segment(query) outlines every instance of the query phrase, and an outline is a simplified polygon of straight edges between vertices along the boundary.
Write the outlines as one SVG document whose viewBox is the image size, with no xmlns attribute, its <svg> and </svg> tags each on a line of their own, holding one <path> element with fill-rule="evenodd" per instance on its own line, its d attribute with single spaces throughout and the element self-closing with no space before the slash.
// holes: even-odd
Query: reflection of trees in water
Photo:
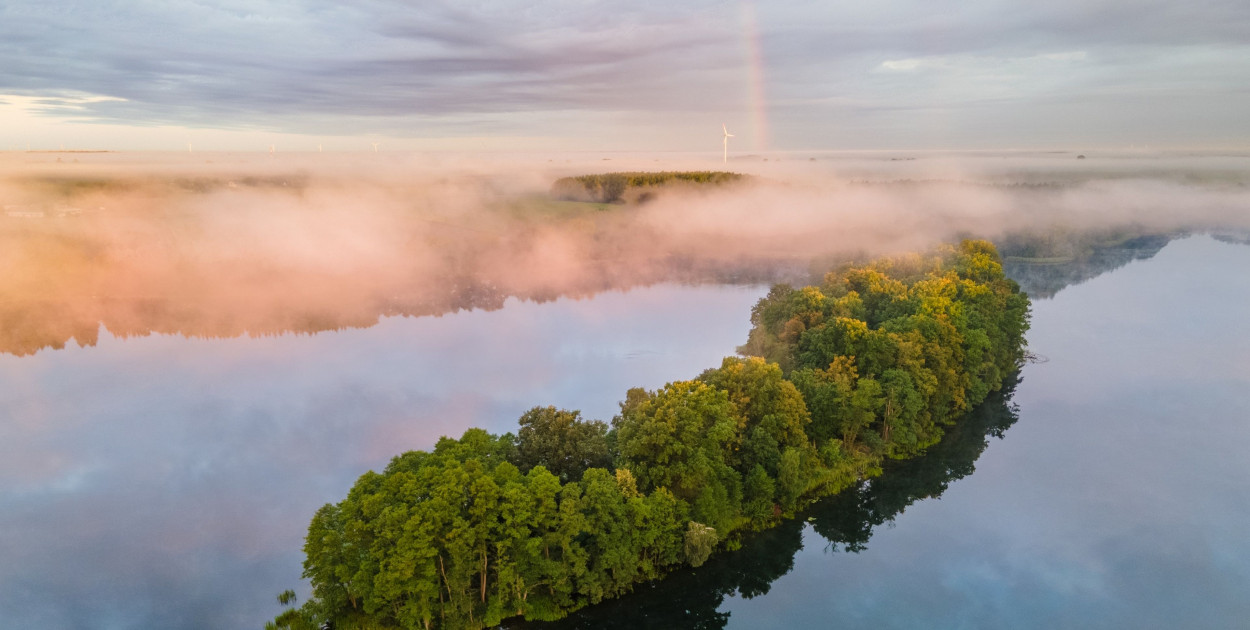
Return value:
<svg viewBox="0 0 1250 630">
<path fill-rule="evenodd" d="M 601 211 L 592 206 L 562 204 L 494 190 L 490 184 L 408 178 L 362 189 L 353 182 L 332 177 L 313 186 L 308 175 L 279 174 L 268 177 L 68 177 L 0 178 L 0 196 L 21 206 L 0 215 L 0 353 L 23 355 L 77 341 L 81 346 L 97 344 L 100 326 L 120 337 L 166 334 L 212 338 L 320 332 L 374 326 L 381 317 L 441 315 L 467 309 L 499 309 L 509 297 L 541 301 L 666 282 L 717 283 L 766 283 L 791 279 L 807 270 L 805 255 L 790 248 L 763 248 L 752 238 L 730 243 L 714 235 L 695 238 L 640 221 L 631 211 Z"/>
<path fill-rule="evenodd" d="M 550 623 L 528 623 L 514 620 L 505 627 L 557 629 L 571 628 L 684 628 L 705 629 L 724 628 L 730 614 L 719 610 L 725 598 L 737 594 L 747 598 L 768 594 L 772 583 L 792 570 L 795 556 L 803 547 L 803 524 L 810 521 L 815 532 L 830 542 L 832 548 L 856 553 L 864 550 L 876 527 L 890 522 L 912 504 L 923 499 L 939 497 L 952 482 L 974 473 L 974 463 L 989 445 L 989 436 L 1000 438 L 1018 420 L 1018 408 L 1010 402 L 1019 379 L 1017 375 L 949 430 L 943 440 L 918 458 L 887 463 L 883 475 L 816 503 L 796 518 L 749 537 L 737 551 L 719 553 L 700 568 L 684 568 L 660 580 L 639 585 L 632 594 L 578 611 L 561 621 Z"/>
<path fill-rule="evenodd" d="M 1124 266 L 1133 261 L 1150 259 L 1173 240 L 1191 235 L 1189 230 L 1158 232 L 1135 225 L 1111 230 L 1079 231 L 1056 228 L 1046 232 L 1019 232 L 1006 235 L 997 243 L 1004 260 L 1004 271 L 1033 299 L 1050 298 L 1065 287 L 1081 283 Z M 1232 244 L 1250 244 L 1250 232 L 1228 228 L 1208 230 L 1215 240 Z"/>
<path fill-rule="evenodd" d="M 381 317 L 439 315 L 472 309 L 498 310 L 509 297 L 543 302 L 665 282 L 701 284 L 810 283 L 809 263 L 797 257 L 735 257 L 731 259 L 708 259 L 690 255 L 643 256 L 639 255 L 587 260 L 576 275 L 540 286 L 518 286 L 495 274 L 489 265 L 473 263 L 473 256 L 462 256 L 436 274 L 398 272 L 392 277 L 331 277 L 293 268 L 272 279 L 278 286 L 261 289 L 220 270 L 198 268 L 177 282 L 157 282 L 146 295 L 91 294 L 110 284 L 111 268 L 85 253 L 80 264 L 49 268 L 39 294 L 0 290 L 0 353 L 26 355 L 44 348 L 62 348 L 72 340 L 85 347 L 97 343 L 101 324 L 119 338 L 157 333 L 212 338 L 321 332 L 375 326 Z M 1006 274 L 1033 298 L 1049 298 L 1066 286 L 1083 282 L 1136 260 L 1151 258 L 1172 240 L 1189 232 L 1155 233 L 1132 227 L 1119 230 L 1024 232 L 1010 234 L 999 239 Z M 1250 241 L 1246 233 L 1225 231 L 1214 235 L 1225 242 L 1242 243 Z M 497 259 L 509 259 L 507 252 L 497 252 Z"/>
<path fill-rule="evenodd" d="M 1119 268 L 1135 260 L 1143 260 L 1151 258 L 1173 239 L 1181 237 L 1186 233 L 1170 233 L 1166 234 L 1149 234 L 1103 243 L 1078 243 L 1074 253 L 1063 253 L 1072 249 L 1065 247 L 1026 256 L 1014 253 L 1009 243 L 1004 250 L 1004 270 L 1007 275 L 1018 282 L 1023 290 L 1035 299 L 1052 297 L 1064 287 L 1081 283 Z"/>
<path fill-rule="evenodd" d="M 874 528 L 891 521 L 913 503 L 922 499 L 939 497 L 948 488 L 950 483 L 973 473 L 975 462 L 988 445 L 988 437 L 1002 438 L 1006 430 L 1018 420 L 1017 409 L 1010 399 L 1019 380 L 1018 374 L 1006 381 L 1002 391 L 995 393 L 949 430 L 943 440 L 920 457 L 890 463 L 884 474 L 815 506 L 810 511 L 814 530 L 833 544 L 851 552 L 864 551 Z"/>
<path fill-rule="evenodd" d="M 375 326 L 381 317 L 442 315 L 469 309 L 499 310 L 509 297 L 543 303 L 563 297 L 585 297 L 603 292 L 670 282 L 692 284 L 765 284 L 805 277 L 805 266 L 792 260 L 707 261 L 675 256 L 631 265 L 623 272 L 606 263 L 588 265 L 574 281 L 535 289 L 511 287 L 481 272 L 430 279 L 419 277 L 389 281 L 365 278 L 351 286 L 325 290 L 343 298 L 334 302 L 321 298 L 301 301 L 298 288 L 289 298 L 282 295 L 284 287 L 276 287 L 261 299 L 250 300 L 248 290 L 233 291 L 219 282 L 200 291 L 184 287 L 161 294 L 122 297 L 85 295 L 0 299 L 0 353 L 27 355 L 45 348 L 62 349 L 72 340 L 85 347 L 97 344 L 101 325 L 118 338 L 168 333 L 197 338 L 224 338 L 322 332 Z M 286 285 L 317 285 L 316 277 L 298 277 Z"/>
<path fill-rule="evenodd" d="M 1224 231 L 1212 233 L 1212 236 L 1215 240 L 1229 244 L 1244 245 L 1250 245 L 1250 232 L 1241 232 Z"/>
</svg>

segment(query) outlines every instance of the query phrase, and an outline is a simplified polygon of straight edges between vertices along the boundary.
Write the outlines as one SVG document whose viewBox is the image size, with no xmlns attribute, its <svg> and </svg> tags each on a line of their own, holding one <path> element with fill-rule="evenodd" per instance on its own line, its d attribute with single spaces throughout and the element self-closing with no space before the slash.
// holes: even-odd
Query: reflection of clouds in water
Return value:
<svg viewBox="0 0 1250 630">
<path fill-rule="evenodd" d="M 1060 295 L 1085 306 L 1082 310 L 1048 301 L 1034 301 L 1034 319 L 1052 321 L 1063 333 L 1045 337 L 1036 329 L 1029 333 L 1029 348 L 1048 357 L 1052 363 L 1035 367 L 1029 374 L 1033 382 L 1046 382 L 1039 390 L 1069 401 L 1101 398 L 1105 389 L 1104 376 L 1121 370 L 1124 364 L 1132 364 L 1138 379 L 1128 384 L 1135 387 L 1147 379 L 1166 387 L 1178 377 L 1215 381 L 1250 376 L 1242 367 L 1250 354 L 1250 322 L 1243 315 L 1250 310 L 1250 278 L 1240 272 L 1250 261 L 1250 247 L 1220 243 L 1205 236 L 1173 241 L 1149 261 L 1133 262 L 1115 272 L 1115 281 L 1103 277 L 1064 289 Z M 1115 352 L 1089 353 L 1089 347 L 1115 347 Z M 1082 370 L 1088 378 L 1070 379 L 1072 370 Z M 1146 396 L 1147 405 L 1170 403 Z M 1206 306 L 1214 296 L 1218 296 L 1219 306 Z M 1176 292 L 1168 293 L 1162 285 L 1176 286 Z M 1159 326 L 1162 315 L 1168 317 L 1166 327 Z M 1211 335 L 1213 329 L 1224 332 L 1216 338 Z"/>
<path fill-rule="evenodd" d="M 1133 628 L 1238 628 L 1250 614 L 1250 545 L 1243 525 L 1250 520 L 1250 466 L 1243 454 L 1250 441 L 1250 376 L 1235 369 L 1250 340 L 1243 314 L 1250 308 L 1250 249 L 1199 237 L 1173 242 L 1151 260 L 1136 262 L 1036 303 L 1029 344 L 1052 359 L 1049 363 L 1026 366 L 1014 399 L 1021 409 L 1020 419 L 1001 442 L 995 440 L 976 463 L 976 473 L 952 484 L 940 499 L 916 502 L 897 517 L 893 528 L 878 528 L 862 554 L 825 553 L 825 541 L 808 530 L 793 571 L 776 582 L 767 597 L 727 600 L 732 628 L 824 627 Z"/>
<path fill-rule="evenodd" d="M 143 627 L 256 627 L 279 610 L 271 600 L 278 591 L 299 585 L 302 537 L 310 515 L 324 502 L 339 500 L 364 469 L 377 469 L 405 449 L 430 447 L 438 437 L 478 425 L 494 432 L 514 430 L 516 418 L 531 406 L 548 404 L 583 409 L 587 417 L 609 418 L 628 387 L 693 377 L 745 340 L 748 310 L 765 289 L 757 287 L 686 287 L 664 285 L 585 300 L 561 299 L 544 305 L 512 300 L 499 312 L 472 311 L 436 318 L 384 318 L 376 327 L 330 333 L 208 340 L 162 335 L 123 339 L 102 333 L 99 345 L 20 357 L 0 356 L 0 396 L 8 420 L 0 446 L 0 506 L 0 610 L 7 611 L 0 627 L 138 626 Z M 629 348 L 668 347 L 672 352 L 628 358 Z"/>
<path fill-rule="evenodd" d="M 662 351 L 647 349 L 642 349 L 640 350 L 636 350 L 625 353 L 623 358 L 628 359 L 636 359 L 646 357 L 657 356 L 662 354 Z"/>
</svg>

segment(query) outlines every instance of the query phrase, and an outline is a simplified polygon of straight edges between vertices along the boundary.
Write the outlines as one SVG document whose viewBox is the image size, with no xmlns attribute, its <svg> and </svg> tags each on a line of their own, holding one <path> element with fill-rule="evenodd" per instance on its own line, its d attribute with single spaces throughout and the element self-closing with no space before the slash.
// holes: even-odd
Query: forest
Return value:
<svg viewBox="0 0 1250 630">
<path fill-rule="evenodd" d="M 521 416 L 517 432 L 494 436 L 478 428 L 440 439 L 431 451 L 412 451 L 396 456 L 382 472 L 365 472 L 341 503 L 324 505 L 313 517 L 306 537 L 304 575 L 312 584 L 312 598 L 266 624 L 270 628 L 474 628 L 494 626 L 511 617 L 552 621 L 586 606 L 617 597 L 680 567 L 701 565 L 717 551 L 739 548 L 745 534 L 773 527 L 815 501 L 879 474 L 885 460 L 913 458 L 941 440 L 945 429 L 1004 385 L 1024 360 L 1030 303 L 1015 282 L 1005 277 L 997 250 L 990 242 L 967 240 L 936 251 L 833 268 L 818 286 L 776 285 L 751 311 L 753 328 L 740 352 L 691 380 L 670 383 L 655 391 L 630 389 L 611 423 L 581 419 L 579 412 L 539 406 Z"/>
<path fill-rule="evenodd" d="M 977 460 L 990 444 L 990 438 L 1001 439 L 1018 418 L 1018 409 L 1011 401 L 1019 373 L 949 429 L 941 441 L 916 458 L 884 461 L 882 475 L 816 502 L 795 516 L 772 528 L 744 536 L 741 549 L 712 556 L 702 567 L 681 567 L 660 580 L 639 584 L 629 595 L 577 610 L 555 622 L 507 621 L 503 627 L 530 630 L 634 630 L 638 628 L 685 628 L 715 630 L 728 626 L 732 614 L 722 608 L 727 599 L 737 595 L 748 600 L 769 595 L 775 582 L 795 570 L 796 557 L 805 547 L 804 529 L 809 526 L 829 554 L 866 552 L 875 532 L 894 526 L 897 518 L 918 501 L 941 497 L 951 484 L 975 472 Z"/>
<path fill-rule="evenodd" d="M 630 188 L 656 187 L 677 183 L 718 185 L 742 181 L 747 177 L 738 173 L 718 171 L 665 171 L 661 172 L 621 172 L 585 175 L 561 178 L 554 183 L 552 189 L 552 196 L 559 199 L 605 203 L 616 203 L 622 201 L 624 193 Z"/>
</svg>

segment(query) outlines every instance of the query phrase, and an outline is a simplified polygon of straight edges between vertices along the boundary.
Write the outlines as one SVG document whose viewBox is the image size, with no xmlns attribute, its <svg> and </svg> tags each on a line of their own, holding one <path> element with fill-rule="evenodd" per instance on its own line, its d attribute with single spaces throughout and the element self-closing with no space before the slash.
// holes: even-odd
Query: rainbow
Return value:
<svg viewBox="0 0 1250 630">
<path fill-rule="evenodd" d="M 758 151 L 767 151 L 770 143 L 768 114 L 764 80 L 764 63 L 761 47 L 754 4 L 753 0 L 742 0 L 740 5 L 743 51 L 747 73 L 747 91 L 752 117 L 754 149 Z"/>
</svg>

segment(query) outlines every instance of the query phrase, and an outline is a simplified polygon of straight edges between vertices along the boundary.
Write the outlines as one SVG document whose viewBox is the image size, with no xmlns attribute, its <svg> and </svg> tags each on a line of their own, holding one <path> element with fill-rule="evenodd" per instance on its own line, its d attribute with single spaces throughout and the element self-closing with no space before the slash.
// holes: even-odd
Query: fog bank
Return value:
<svg viewBox="0 0 1250 630">
<path fill-rule="evenodd" d="M 227 336 L 307 332 L 372 325 L 386 315 L 433 315 L 465 308 L 498 308 L 509 295 L 537 301 L 666 281 L 753 283 L 802 278 L 828 261 L 922 249 L 962 236 L 991 238 L 1120 231 L 1134 235 L 1185 230 L 1234 230 L 1250 228 L 1250 158 L 1240 156 L 1147 154 L 1093 155 L 1078 159 L 1075 154 L 823 154 L 744 156 L 723 164 L 699 155 L 645 154 L 157 154 L 153 153 L 4 153 L 0 162 L 0 352 L 24 354 L 69 343 L 93 344 L 102 325 L 117 336 L 170 333 L 194 336 Z M 556 201 L 548 193 L 553 180 L 563 176 L 625 170 L 730 170 L 750 175 L 748 182 L 714 187 L 681 186 L 654 190 L 643 203 L 605 205 Z"/>
</svg>

